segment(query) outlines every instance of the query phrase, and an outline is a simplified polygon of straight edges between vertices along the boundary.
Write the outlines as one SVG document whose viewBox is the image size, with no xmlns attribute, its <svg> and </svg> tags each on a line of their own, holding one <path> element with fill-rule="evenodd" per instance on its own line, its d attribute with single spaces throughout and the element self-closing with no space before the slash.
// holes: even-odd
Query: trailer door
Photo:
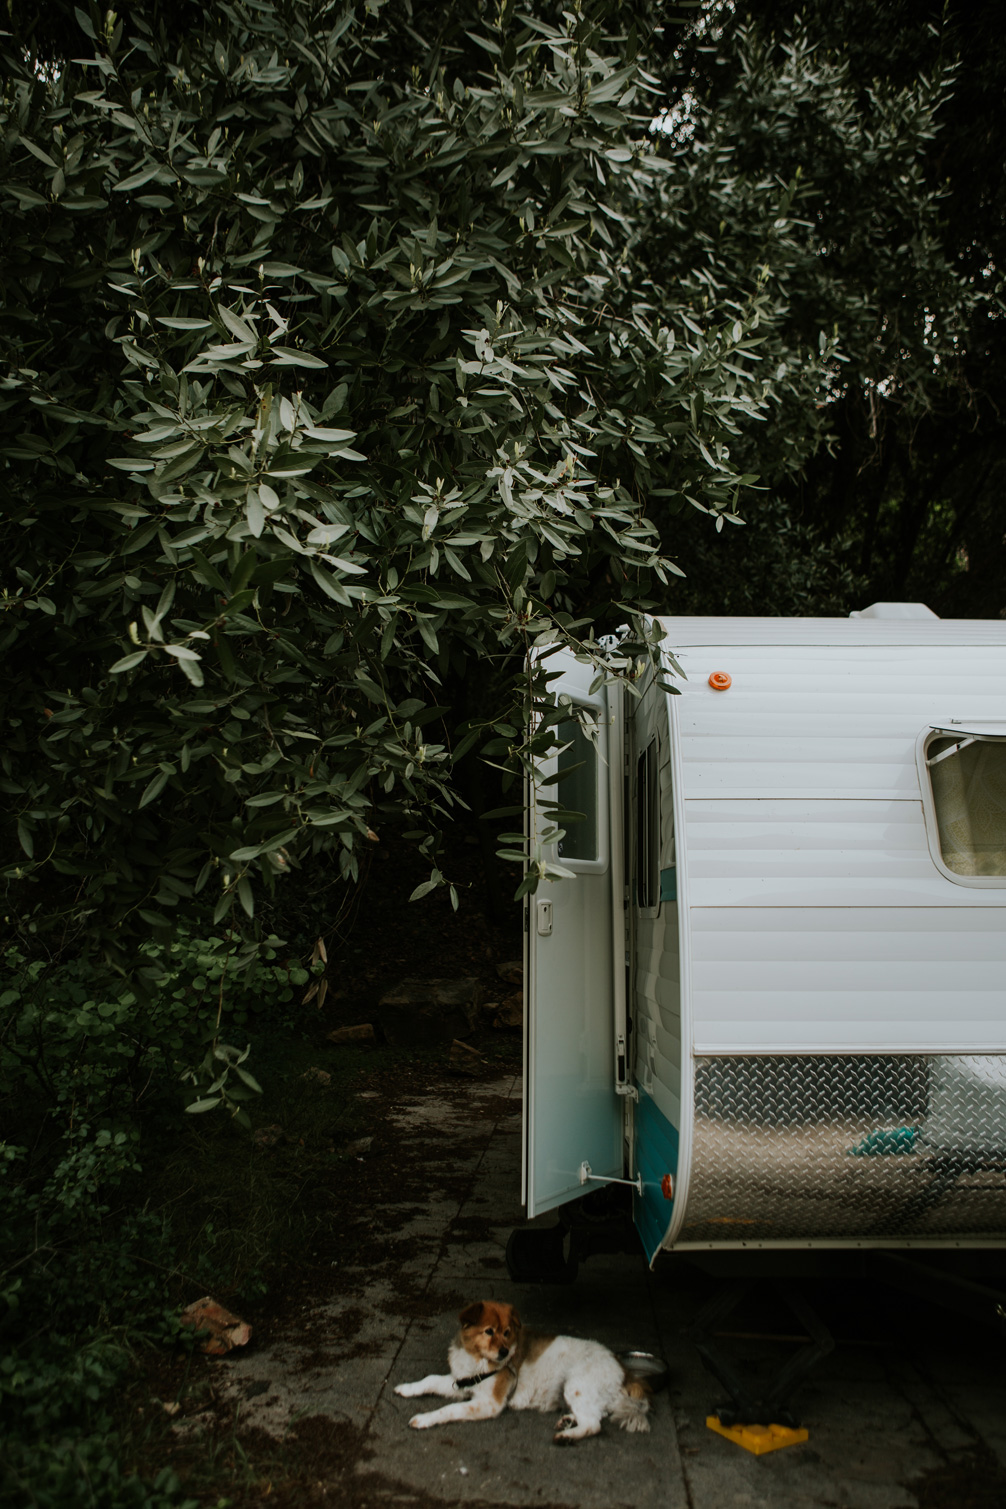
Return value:
<svg viewBox="0 0 1006 1509">
<path fill-rule="evenodd" d="M 570 710 L 559 729 L 565 749 L 541 766 L 537 782 L 530 783 L 527 820 L 532 840 L 548 825 L 540 804 L 559 800 L 565 808 L 586 813 L 583 821 L 568 824 L 564 838 L 547 852 L 572 875 L 555 882 L 544 881 L 526 902 L 524 1157 L 523 1198 L 531 1218 L 600 1187 L 580 1180 L 584 1163 L 595 1176 L 618 1177 L 622 1172 L 622 1109 L 614 1084 L 610 786 L 621 792 L 621 771 L 616 782 L 610 780 L 608 755 L 611 742 L 606 692 L 590 694 L 591 666 L 579 664 L 567 651 L 550 657 L 550 667 L 564 672 L 549 688 Z M 585 711 L 590 721 L 586 732 L 577 719 L 577 710 Z"/>
</svg>

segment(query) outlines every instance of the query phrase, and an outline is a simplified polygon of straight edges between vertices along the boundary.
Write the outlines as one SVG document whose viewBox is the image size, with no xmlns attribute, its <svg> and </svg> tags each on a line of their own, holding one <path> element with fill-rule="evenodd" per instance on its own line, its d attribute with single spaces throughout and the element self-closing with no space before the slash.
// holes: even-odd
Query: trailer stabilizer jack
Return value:
<svg viewBox="0 0 1006 1509">
<path fill-rule="evenodd" d="M 773 1286 L 777 1295 L 803 1325 L 808 1340 L 769 1380 L 760 1383 L 757 1391 L 738 1373 L 719 1342 L 717 1331 L 752 1286 L 746 1283 L 724 1285 L 700 1311 L 686 1333 L 695 1345 L 706 1367 L 728 1392 L 731 1401 L 717 1408 L 707 1422 L 717 1419 L 721 1434 L 734 1427 L 742 1431 L 754 1426 L 799 1431 L 799 1423 L 788 1406 L 789 1396 L 808 1371 L 834 1349 L 834 1339 L 816 1312 L 797 1291 L 781 1285 Z M 753 1449 L 746 1441 L 738 1439 L 737 1443 Z M 761 1451 L 776 1449 L 763 1443 Z M 794 1443 L 780 1440 L 779 1445 Z"/>
</svg>

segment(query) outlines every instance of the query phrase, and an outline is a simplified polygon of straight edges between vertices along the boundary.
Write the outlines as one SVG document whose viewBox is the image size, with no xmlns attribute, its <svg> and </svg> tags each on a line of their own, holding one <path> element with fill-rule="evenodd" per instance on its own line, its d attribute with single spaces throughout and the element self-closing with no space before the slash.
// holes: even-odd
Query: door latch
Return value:
<svg viewBox="0 0 1006 1509">
<path fill-rule="evenodd" d="M 550 901 L 543 900 L 536 903 L 537 934 L 542 937 L 551 936 L 552 932 L 552 908 L 554 904 Z"/>
<path fill-rule="evenodd" d="M 616 1037 L 616 1053 L 615 1090 L 616 1094 L 638 1102 L 638 1090 L 627 1079 L 627 1054 L 625 1037 L 620 1032 Z"/>
<path fill-rule="evenodd" d="M 579 1172 L 579 1184 L 583 1185 L 590 1182 L 609 1184 L 625 1184 L 635 1189 L 638 1195 L 642 1196 L 644 1192 L 642 1174 L 638 1173 L 635 1179 L 616 1178 L 593 1175 L 589 1162 L 585 1160 L 581 1164 Z"/>
</svg>

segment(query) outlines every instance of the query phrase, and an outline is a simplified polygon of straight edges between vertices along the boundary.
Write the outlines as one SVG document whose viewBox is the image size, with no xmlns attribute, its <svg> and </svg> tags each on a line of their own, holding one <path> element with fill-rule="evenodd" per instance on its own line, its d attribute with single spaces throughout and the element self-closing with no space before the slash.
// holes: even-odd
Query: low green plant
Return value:
<svg viewBox="0 0 1006 1509">
<path fill-rule="evenodd" d="M 161 1142 L 186 1126 L 185 1112 L 220 1108 L 248 1126 L 246 1104 L 260 1088 L 245 1065 L 255 1025 L 290 1031 L 312 973 L 273 936 L 256 945 L 231 934 L 203 936 L 182 932 L 145 943 L 129 980 L 94 961 L 29 959 L 16 947 L 5 951 L 0 989 L 0 1267 L 0 1427 L 6 1440 L 0 1455 L 0 1501 L 58 1509 L 64 1505 L 148 1509 L 178 1504 L 181 1488 L 170 1474 L 146 1484 L 120 1467 L 113 1394 L 138 1346 L 177 1337 L 166 1280 L 175 1267 L 176 1237 L 168 1218 L 149 1207 L 143 1165 L 161 1158 Z"/>
<path fill-rule="evenodd" d="M 23 1179 L 24 1149 L 3 1148 L 0 1196 L 0 1251 L 4 1268 L 0 1292 L 5 1309 L 0 1326 L 5 1345 L 0 1364 L 0 1502 L 45 1509 L 163 1509 L 180 1503 L 180 1484 L 173 1474 L 161 1473 L 153 1483 L 145 1482 L 122 1465 L 129 1456 L 117 1420 L 116 1392 L 139 1345 L 172 1340 L 178 1324 L 168 1310 L 158 1260 L 170 1254 L 170 1237 L 163 1223 L 145 1212 L 89 1203 L 78 1189 L 61 1201 L 67 1182 L 33 1190 Z M 83 1182 L 109 1198 L 90 1168 Z"/>
<path fill-rule="evenodd" d="M 273 935 L 258 943 L 228 933 L 201 938 L 180 930 L 169 940 L 152 940 L 140 945 L 137 967 L 129 980 L 87 959 L 63 961 L 28 960 L 17 947 L 4 954 L 6 986 L 0 993 L 0 1084 L 16 1096 L 19 1085 L 39 1102 L 73 1145 L 95 1141 L 89 1159 L 100 1148 L 121 1159 L 133 1137 L 128 1121 L 180 1079 L 199 1090 L 204 1081 L 213 1086 L 212 1105 L 223 1104 L 240 1117 L 240 1103 L 257 1085 L 243 1065 L 247 1053 L 225 1041 L 225 1034 L 245 1034 L 255 1022 L 289 1026 L 296 1021 L 299 999 L 312 974 L 299 960 L 283 956 L 283 942 Z M 226 1085 L 232 1069 L 238 1084 Z"/>
</svg>

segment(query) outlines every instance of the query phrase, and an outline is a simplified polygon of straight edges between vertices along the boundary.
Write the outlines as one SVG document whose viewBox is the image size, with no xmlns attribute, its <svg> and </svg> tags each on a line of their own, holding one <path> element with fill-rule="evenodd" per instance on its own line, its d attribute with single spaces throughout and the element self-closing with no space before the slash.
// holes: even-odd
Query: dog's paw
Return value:
<svg viewBox="0 0 1006 1509">
<path fill-rule="evenodd" d="M 418 1392 L 416 1385 L 411 1383 L 402 1383 L 394 1387 L 394 1393 L 401 1397 L 414 1397 Z"/>
<path fill-rule="evenodd" d="M 600 1423 L 591 1421 L 583 1422 L 572 1415 L 566 1415 L 558 1422 L 557 1431 L 553 1438 L 554 1444 L 566 1445 L 575 1443 L 590 1437 L 600 1435 Z"/>
<path fill-rule="evenodd" d="M 410 1427 L 417 1430 L 429 1428 L 430 1424 L 430 1413 L 425 1414 L 418 1414 L 412 1417 L 409 1422 Z"/>
<path fill-rule="evenodd" d="M 632 1416 L 623 1423 L 622 1428 L 627 1432 L 649 1432 L 651 1427 L 648 1418 L 644 1415 Z"/>
</svg>

